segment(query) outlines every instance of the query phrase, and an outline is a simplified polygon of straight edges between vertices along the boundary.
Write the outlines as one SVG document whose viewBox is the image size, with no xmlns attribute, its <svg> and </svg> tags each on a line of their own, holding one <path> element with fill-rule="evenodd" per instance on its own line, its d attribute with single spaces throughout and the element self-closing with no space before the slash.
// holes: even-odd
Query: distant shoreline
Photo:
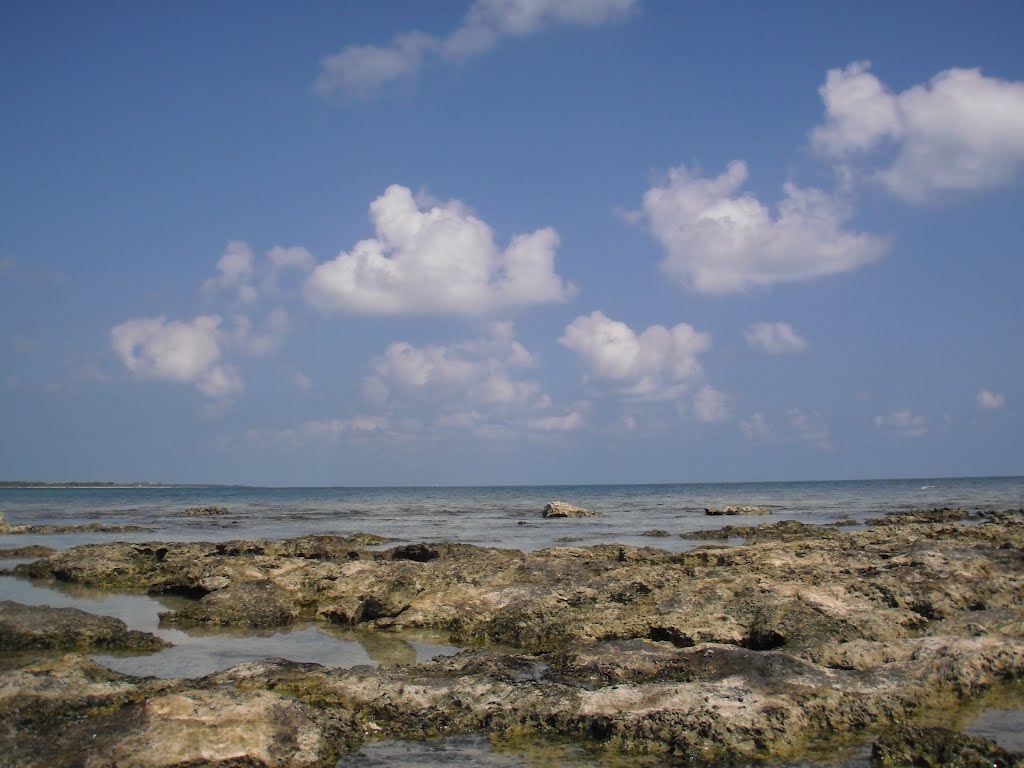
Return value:
<svg viewBox="0 0 1024 768">
<path fill-rule="evenodd" d="M 47 482 L 25 481 L 0 481 L 0 489 L 93 489 L 97 490 L 112 489 L 150 489 L 173 488 L 199 488 L 212 487 L 204 484 L 190 484 L 148 483 L 144 482 L 136 483 L 92 482 Z"/>
</svg>

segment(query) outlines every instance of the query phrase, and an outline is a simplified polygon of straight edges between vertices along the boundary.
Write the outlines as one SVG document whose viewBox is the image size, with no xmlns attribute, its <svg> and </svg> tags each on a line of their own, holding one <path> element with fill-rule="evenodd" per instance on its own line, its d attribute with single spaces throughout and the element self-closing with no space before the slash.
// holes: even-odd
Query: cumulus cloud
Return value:
<svg viewBox="0 0 1024 768">
<path fill-rule="evenodd" d="M 978 393 L 976 399 L 979 406 L 986 410 L 995 410 L 1001 408 L 1005 403 L 1006 397 L 1002 394 L 996 393 L 988 389 L 983 388 Z"/>
<path fill-rule="evenodd" d="M 775 212 L 752 195 L 739 192 L 748 175 L 744 161 L 733 161 L 718 178 L 703 178 L 680 166 L 670 171 L 666 184 L 649 189 L 643 197 L 643 216 L 652 234 L 667 252 L 660 266 L 673 279 L 697 293 L 718 295 L 845 272 L 881 258 L 888 248 L 886 238 L 843 229 L 852 213 L 850 205 L 840 196 L 786 182 L 784 189 L 785 196 Z"/>
<path fill-rule="evenodd" d="M 820 92 L 825 105 L 825 122 L 811 132 L 812 145 L 819 151 L 841 161 L 888 146 L 895 149 L 895 158 L 868 175 L 896 197 L 914 203 L 929 201 L 945 193 L 970 191 L 1012 184 L 1024 162 L 1024 82 L 1008 81 L 984 76 L 979 69 L 948 69 L 937 74 L 929 81 L 895 94 L 869 71 L 869 62 L 856 62 L 843 69 L 830 70 Z"/>
<path fill-rule="evenodd" d="M 746 329 L 744 336 L 747 343 L 751 348 L 760 350 L 769 354 L 778 355 L 802 351 L 808 347 L 807 341 L 796 332 L 788 322 L 759 322 L 753 324 Z"/>
<path fill-rule="evenodd" d="M 534 358 L 514 337 L 514 327 L 508 323 L 493 323 L 484 337 L 449 345 L 432 345 L 417 347 L 406 342 L 393 343 L 371 363 L 372 373 L 364 382 L 363 390 L 368 399 L 380 406 L 391 406 L 416 399 L 459 405 L 460 409 L 469 404 L 492 406 L 524 406 L 537 402 L 541 395 L 540 386 L 537 382 L 517 378 L 513 371 L 534 366 Z"/>
<path fill-rule="evenodd" d="M 906 437 L 923 437 L 928 431 L 927 419 L 923 416 L 914 414 L 908 410 L 894 411 L 887 415 L 879 415 L 874 418 L 874 424 L 877 429 L 894 433 Z"/>
<path fill-rule="evenodd" d="M 223 334 L 220 328 L 222 320 L 219 315 L 202 315 L 190 322 L 168 321 L 164 316 L 129 320 L 114 327 L 111 331 L 111 343 L 115 352 L 127 369 L 140 378 L 192 383 L 205 395 L 214 398 L 224 398 L 241 390 L 244 385 L 239 371 L 233 366 L 221 362 Z"/>
<path fill-rule="evenodd" d="M 460 61 L 485 53 L 507 37 L 520 37 L 533 34 L 548 26 L 563 25 L 597 25 L 623 17 L 635 4 L 637 0 L 477 0 L 469 8 L 461 25 L 447 36 L 437 37 L 416 31 L 399 34 L 386 46 L 350 46 L 322 59 L 320 73 L 313 88 L 322 95 L 340 92 L 358 96 L 369 95 L 386 83 L 416 74 L 425 59 L 431 56 Z"/>
<path fill-rule="evenodd" d="M 374 315 L 439 314 L 478 315 L 505 308 L 565 301 L 574 290 L 553 271 L 559 238 L 551 227 L 515 237 L 503 251 L 497 249 L 491 228 L 457 201 L 420 205 L 407 187 L 392 185 L 370 205 L 370 214 L 377 236 L 357 243 L 351 250 L 315 268 L 304 287 L 307 300 L 318 308 Z"/>
<path fill-rule="evenodd" d="M 611 319 L 598 310 L 589 315 L 578 317 L 565 328 L 558 342 L 574 352 L 587 367 L 591 376 L 609 383 L 622 395 L 639 399 L 664 400 L 677 398 L 703 373 L 697 356 L 711 347 L 711 335 L 696 331 L 690 324 L 681 323 L 670 329 L 655 324 L 638 335 L 624 322 Z"/>
</svg>

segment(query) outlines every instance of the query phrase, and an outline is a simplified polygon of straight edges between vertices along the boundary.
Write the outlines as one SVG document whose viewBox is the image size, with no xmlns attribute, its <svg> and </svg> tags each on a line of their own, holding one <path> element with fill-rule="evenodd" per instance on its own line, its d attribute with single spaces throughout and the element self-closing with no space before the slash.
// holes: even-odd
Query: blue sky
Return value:
<svg viewBox="0 0 1024 768">
<path fill-rule="evenodd" d="M 372 3 L 15 3 L 0 10 L 0 360 L 0 477 L 344 485 L 722 481 L 1007 474 L 1023 473 L 1024 195 L 1024 6 L 1013 3 L 678 3 L 661 0 L 465 0 L 427 3 L 384 0 Z"/>
</svg>

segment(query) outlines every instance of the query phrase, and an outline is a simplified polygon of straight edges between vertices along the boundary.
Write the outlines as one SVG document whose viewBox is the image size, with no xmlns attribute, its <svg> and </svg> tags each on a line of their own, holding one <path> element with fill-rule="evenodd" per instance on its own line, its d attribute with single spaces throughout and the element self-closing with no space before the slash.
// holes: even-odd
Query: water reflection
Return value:
<svg viewBox="0 0 1024 768">
<path fill-rule="evenodd" d="M 460 649 L 447 643 L 442 635 L 435 633 L 386 634 L 354 631 L 311 623 L 303 623 L 269 630 L 199 627 L 184 629 L 160 627 L 158 613 L 178 609 L 189 602 L 186 598 L 163 595 L 113 593 L 85 586 L 53 582 L 35 582 L 9 577 L 0 577 L 0 598 L 25 604 L 77 608 L 87 612 L 121 619 L 131 628 L 151 632 L 173 644 L 170 648 L 149 654 L 105 654 L 92 657 L 99 663 L 125 674 L 166 678 L 204 676 L 240 663 L 267 658 L 279 658 L 343 668 L 361 665 L 408 664 L 426 661 L 438 655 L 455 655 Z"/>
</svg>

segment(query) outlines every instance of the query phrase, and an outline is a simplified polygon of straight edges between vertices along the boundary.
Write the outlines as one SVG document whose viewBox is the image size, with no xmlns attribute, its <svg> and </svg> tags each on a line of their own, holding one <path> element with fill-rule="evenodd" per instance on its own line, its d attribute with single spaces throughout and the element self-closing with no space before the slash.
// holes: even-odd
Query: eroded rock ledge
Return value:
<svg viewBox="0 0 1024 768">
<path fill-rule="evenodd" d="M 617 752 L 663 755 L 677 764 L 719 765 L 794 758 L 828 735 L 866 732 L 931 711 L 952 710 L 988 688 L 1024 678 L 1024 514 L 1013 512 L 961 521 L 912 516 L 859 532 L 772 525 L 770 533 L 742 547 L 708 546 L 682 554 L 632 547 L 559 548 L 533 553 L 449 544 L 409 545 L 371 552 L 357 539 L 322 536 L 283 541 L 88 545 L 17 568 L 20 574 L 115 588 L 143 588 L 198 597 L 194 607 L 166 616 L 166 621 L 265 626 L 308 618 L 381 630 L 446 629 L 456 640 L 503 643 L 521 649 L 513 655 L 479 650 L 417 666 L 338 670 L 280 660 L 246 665 L 196 681 L 149 681 L 120 677 L 73 656 L 0 676 L 0 720 L 8 724 L 0 749 L 22 749 L 46 729 L 71 740 L 78 729 L 103 734 L 88 758 L 100 766 L 137 749 L 161 756 L 160 739 L 172 739 L 174 715 L 191 705 L 207 719 L 243 723 L 254 734 L 247 765 L 326 765 L 370 735 L 407 738 L 481 731 L 569 737 Z M 72 681 L 61 705 L 52 700 L 59 681 Z M 274 736 L 260 736 L 274 723 L 288 724 Z M 215 760 L 243 759 L 222 751 Z M 178 764 L 196 758 L 177 752 Z"/>
</svg>

